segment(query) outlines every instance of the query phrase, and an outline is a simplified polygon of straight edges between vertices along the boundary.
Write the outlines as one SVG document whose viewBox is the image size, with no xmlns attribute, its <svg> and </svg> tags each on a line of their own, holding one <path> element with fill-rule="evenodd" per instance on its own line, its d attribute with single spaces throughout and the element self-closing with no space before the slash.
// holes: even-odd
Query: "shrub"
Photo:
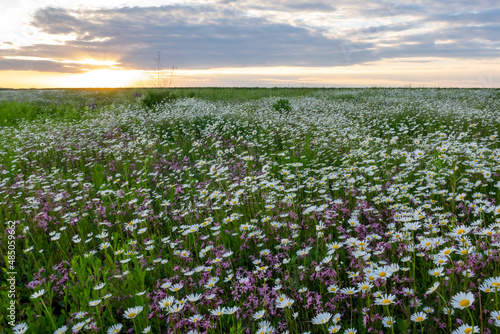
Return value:
<svg viewBox="0 0 500 334">
<path fill-rule="evenodd" d="M 166 103 L 172 101 L 176 98 L 176 95 L 171 93 L 169 90 L 148 90 L 144 97 L 143 96 L 142 102 L 144 106 L 150 109 L 154 108 L 157 105 L 162 103 Z"/>
<path fill-rule="evenodd" d="M 273 104 L 273 108 L 277 111 L 281 113 L 289 112 L 291 111 L 291 107 L 290 103 L 288 99 L 279 99 Z"/>
</svg>

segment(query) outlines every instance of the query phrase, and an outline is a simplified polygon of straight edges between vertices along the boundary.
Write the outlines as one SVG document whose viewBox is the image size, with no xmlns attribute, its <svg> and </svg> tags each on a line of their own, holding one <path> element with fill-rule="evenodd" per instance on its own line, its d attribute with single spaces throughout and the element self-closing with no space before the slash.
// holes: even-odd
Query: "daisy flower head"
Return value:
<svg viewBox="0 0 500 334">
<path fill-rule="evenodd" d="M 349 328 L 345 330 L 344 333 L 347 334 L 357 334 L 357 330 L 354 328 Z"/>
<path fill-rule="evenodd" d="M 432 293 L 438 288 L 440 284 L 439 282 L 435 282 L 432 287 L 428 289 L 428 290 L 425 294 L 427 295 Z"/>
<path fill-rule="evenodd" d="M 187 299 L 191 302 L 195 302 L 202 298 L 204 296 L 201 294 L 189 294 L 191 295 L 187 295 L 186 298 Z"/>
<path fill-rule="evenodd" d="M 187 319 L 191 322 L 196 324 L 198 322 L 202 319 L 203 319 L 203 316 L 198 314 L 194 315 Z"/>
<path fill-rule="evenodd" d="M 167 310 L 168 314 L 172 313 L 176 313 L 180 312 L 184 308 L 185 304 L 183 304 L 175 303 L 177 304 L 167 307 Z"/>
<path fill-rule="evenodd" d="M 169 287 L 169 290 L 173 292 L 176 292 L 183 288 L 183 284 L 181 283 L 179 283 Z"/>
<path fill-rule="evenodd" d="M 443 310 L 442 310 L 445 315 L 449 315 L 449 316 L 453 315 L 455 311 L 454 310 L 450 308 L 444 307 Z"/>
<path fill-rule="evenodd" d="M 151 333 L 151 326 L 148 326 L 144 328 L 142 332 L 144 334 Z"/>
<path fill-rule="evenodd" d="M 20 323 L 13 327 L 12 330 L 15 334 L 23 334 L 28 330 L 29 326 L 24 322 L 22 323 Z"/>
<path fill-rule="evenodd" d="M 45 294 L 46 293 L 45 289 L 42 289 L 32 294 L 30 298 L 33 299 L 35 299 Z"/>
<path fill-rule="evenodd" d="M 215 316 L 220 316 L 224 314 L 223 308 L 222 310 L 220 306 L 215 309 L 211 310 L 211 314 Z"/>
<path fill-rule="evenodd" d="M 85 326 L 86 322 L 80 322 L 76 324 L 72 327 L 72 333 L 77 333 Z M 111 331 L 110 333 L 108 329 L 108 334 L 112 333 Z M 116 333 L 118 333 L 117 331 Z"/>
<path fill-rule="evenodd" d="M 452 308 L 458 308 L 462 310 L 470 306 L 475 300 L 475 299 L 472 293 L 465 293 L 461 292 L 452 297 L 451 304 Z"/>
<path fill-rule="evenodd" d="M 107 330 L 107 334 L 115 334 L 120 332 L 123 327 L 123 325 L 119 323 L 112 326 Z"/>
<path fill-rule="evenodd" d="M 341 326 L 339 325 L 333 325 L 328 328 L 328 333 L 339 333 L 341 328 Z"/>
<path fill-rule="evenodd" d="M 369 291 L 374 285 L 369 281 L 365 281 L 357 284 L 358 290 L 362 292 Z"/>
<path fill-rule="evenodd" d="M 334 293 L 338 292 L 339 288 L 336 284 L 332 284 L 334 285 L 330 285 L 327 289 L 329 293 Z"/>
<path fill-rule="evenodd" d="M 160 287 L 164 289 L 166 289 L 170 287 L 171 285 L 172 287 L 172 283 L 170 282 L 167 282 L 163 283 Z"/>
<path fill-rule="evenodd" d="M 416 322 L 422 322 L 427 319 L 427 314 L 424 312 L 417 312 L 411 315 L 411 321 Z"/>
<path fill-rule="evenodd" d="M 256 312 L 252 317 L 257 320 L 262 318 L 264 316 L 265 312 L 265 310 L 261 310 L 261 311 Z"/>
<path fill-rule="evenodd" d="M 332 316 L 332 314 L 328 312 L 322 312 L 317 315 L 312 319 L 312 323 L 314 324 L 321 325 L 326 323 L 329 322 L 329 321 Z"/>
<path fill-rule="evenodd" d="M 107 284 L 105 283 L 101 283 L 95 286 L 94 287 L 93 289 L 96 290 L 100 290 Z"/>
<path fill-rule="evenodd" d="M 492 319 L 494 321 L 500 321 L 500 312 L 498 311 L 492 311 L 490 314 L 490 319 Z"/>
<path fill-rule="evenodd" d="M 452 332 L 452 334 L 466 334 L 479 333 L 479 327 L 475 326 L 472 326 L 467 324 L 463 324 Z"/>
<path fill-rule="evenodd" d="M 132 319 L 136 317 L 143 309 L 142 305 L 137 307 L 129 308 L 124 312 L 124 317 L 127 319 Z"/>
<path fill-rule="evenodd" d="M 238 306 L 234 306 L 232 307 L 224 307 L 223 312 L 224 310 L 224 314 L 228 315 L 232 315 L 233 314 L 239 310 L 239 307 Z"/>
<path fill-rule="evenodd" d="M 256 333 L 263 334 L 272 334 L 275 330 L 275 329 L 271 324 L 269 321 L 264 320 L 259 323 L 259 331 Z"/>
<path fill-rule="evenodd" d="M 265 327 L 261 327 L 254 333 L 257 334 L 267 334 L 268 328 L 264 326 Z"/>
<path fill-rule="evenodd" d="M 283 308 L 290 307 L 292 304 L 293 306 L 294 300 L 291 298 L 286 297 L 282 299 L 280 297 L 280 301 L 278 301 L 276 307 L 279 308 Z"/>
<path fill-rule="evenodd" d="M 351 287 L 348 287 L 341 289 L 341 292 L 348 295 L 352 295 L 358 292 L 356 288 Z"/>
<path fill-rule="evenodd" d="M 433 313 L 434 311 L 435 310 L 431 307 L 427 307 L 429 306 L 425 307 L 424 308 L 424 312 L 429 313 Z"/>
<path fill-rule="evenodd" d="M 385 279 L 389 278 L 392 275 L 393 271 L 391 267 L 389 266 L 383 266 L 385 267 L 377 268 L 374 272 L 374 276 L 378 278 Z"/>
<path fill-rule="evenodd" d="M 407 296 L 412 296 L 414 294 L 414 290 L 411 288 L 404 288 L 403 291 L 404 295 Z"/>
<path fill-rule="evenodd" d="M 172 306 L 176 301 L 175 297 L 171 296 L 167 296 L 158 302 L 160 307 L 162 308 L 166 308 Z"/>
<path fill-rule="evenodd" d="M 444 276 L 444 272 L 443 274 L 444 268 L 442 267 L 438 267 L 434 269 L 429 269 L 428 271 L 429 275 L 436 277 Z"/>
<path fill-rule="evenodd" d="M 98 303 L 99 305 L 101 301 L 99 298 L 98 300 L 94 300 L 89 302 L 89 306 L 94 307 L 98 305 Z"/>
<path fill-rule="evenodd" d="M 384 327 L 389 328 L 393 326 L 394 322 L 394 318 L 390 316 L 387 316 L 382 319 L 382 323 Z"/>
<path fill-rule="evenodd" d="M 68 328 L 67 326 L 63 326 L 61 327 L 54 332 L 54 334 L 62 334 L 66 333 L 66 332 Z"/>
<path fill-rule="evenodd" d="M 485 280 L 484 283 L 488 285 L 492 288 L 496 290 L 494 291 L 500 290 L 500 277 L 492 277 Z"/>
<path fill-rule="evenodd" d="M 380 297 L 375 299 L 375 304 L 378 305 L 382 305 L 386 306 L 387 305 L 391 305 L 395 300 L 396 296 L 391 294 L 382 294 Z"/>
<path fill-rule="evenodd" d="M 483 282 L 480 287 L 480 290 L 486 293 L 490 293 L 494 292 L 494 289 L 488 284 L 486 283 L 488 282 Z"/>
</svg>

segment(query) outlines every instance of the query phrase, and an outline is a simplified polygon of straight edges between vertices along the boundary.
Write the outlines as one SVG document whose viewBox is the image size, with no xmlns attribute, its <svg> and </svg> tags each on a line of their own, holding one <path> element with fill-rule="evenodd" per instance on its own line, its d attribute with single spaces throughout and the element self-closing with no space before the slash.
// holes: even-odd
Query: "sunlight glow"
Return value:
<svg viewBox="0 0 500 334">
<path fill-rule="evenodd" d="M 68 87 L 77 88 L 82 87 L 99 88 L 127 87 L 135 84 L 133 83 L 141 78 L 141 71 L 109 70 L 111 69 L 102 69 L 98 70 L 94 70 L 81 74 L 74 75 L 65 79 L 66 82 L 60 84 Z"/>
</svg>

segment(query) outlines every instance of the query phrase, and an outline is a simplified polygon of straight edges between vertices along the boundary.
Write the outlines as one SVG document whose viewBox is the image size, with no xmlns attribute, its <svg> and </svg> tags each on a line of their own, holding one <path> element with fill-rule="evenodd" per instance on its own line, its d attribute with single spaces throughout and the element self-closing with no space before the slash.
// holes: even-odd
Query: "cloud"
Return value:
<svg viewBox="0 0 500 334">
<path fill-rule="evenodd" d="M 62 34 L 75 36 L 75 40 L 67 41 L 62 45 L 35 45 L 11 51 L 5 55 L 49 57 L 63 59 L 85 55 L 89 57 L 116 59 L 125 69 L 154 69 L 156 50 L 162 51 L 164 66 L 176 65 L 180 68 L 202 68 L 236 66 L 277 66 L 281 65 L 302 66 L 327 66 L 346 65 L 347 61 L 341 47 L 347 40 L 329 38 L 306 28 L 271 22 L 264 18 L 247 16 L 240 12 L 207 6 L 165 6 L 151 8 L 134 7 L 109 10 L 87 10 L 71 11 L 59 8 L 46 8 L 36 12 L 32 24 L 42 32 L 55 35 Z M 367 54 L 364 60 L 374 60 L 377 56 Z"/>
<path fill-rule="evenodd" d="M 36 60 L 38 61 L 30 60 L 8 59 L 2 59 L 0 62 L 0 70 L 5 70 L 20 69 L 30 71 L 53 72 L 79 73 L 83 72 L 77 67 L 56 62 L 48 60 Z"/>
<path fill-rule="evenodd" d="M 270 66 L 300 66 L 321 67 L 350 65 L 398 57 L 436 57 L 489 59 L 498 56 L 500 11 L 492 0 L 480 0 L 475 8 L 464 0 L 456 2 L 463 5 L 461 11 L 457 4 L 446 5 L 444 1 L 417 1 L 407 2 L 391 0 L 367 4 L 363 1 L 338 1 L 333 8 L 328 1 L 268 1 L 258 0 L 247 2 L 221 0 L 203 4 L 191 4 L 154 7 L 129 7 L 106 9 L 73 9 L 50 7 L 40 9 L 34 13 L 31 25 L 41 33 L 56 38 L 64 36 L 64 40 L 58 44 L 36 44 L 0 51 L 0 56 L 50 58 L 54 61 L 40 61 L 5 59 L 0 61 L 0 69 L 28 69 L 46 71 L 76 72 L 91 68 L 88 64 L 64 64 L 59 61 L 85 59 L 112 60 L 125 69 L 155 70 L 156 51 L 161 51 L 163 68 L 168 68 L 175 64 L 179 69 L 200 68 Z"/>
</svg>

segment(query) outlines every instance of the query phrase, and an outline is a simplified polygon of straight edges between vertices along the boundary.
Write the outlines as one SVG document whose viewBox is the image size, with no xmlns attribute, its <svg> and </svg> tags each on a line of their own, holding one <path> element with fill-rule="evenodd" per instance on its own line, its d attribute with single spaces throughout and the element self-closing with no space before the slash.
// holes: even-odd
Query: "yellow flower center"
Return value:
<svg viewBox="0 0 500 334">
<path fill-rule="evenodd" d="M 462 307 L 468 307 L 470 305 L 470 301 L 466 299 L 465 299 L 461 301 L 460 301 L 459 305 Z"/>
<path fill-rule="evenodd" d="M 387 305 L 387 304 L 391 304 L 391 300 L 387 299 L 384 299 L 382 302 L 382 304 Z"/>
<path fill-rule="evenodd" d="M 466 231 L 463 229 L 459 229 L 457 232 L 457 234 L 462 234 Z"/>
<path fill-rule="evenodd" d="M 392 321 L 389 320 L 385 323 L 388 325 L 392 325 Z"/>
<path fill-rule="evenodd" d="M 465 329 L 464 332 L 468 334 L 468 333 L 472 333 L 473 331 L 473 329 L 469 327 Z"/>
<path fill-rule="evenodd" d="M 379 274 L 380 277 L 385 277 L 386 275 L 386 273 L 384 272 L 382 272 L 380 273 Z"/>
<path fill-rule="evenodd" d="M 416 319 L 418 322 L 423 321 L 423 317 L 419 317 L 421 316 L 417 317 Z"/>
<path fill-rule="evenodd" d="M 129 317 L 135 317 L 136 313 L 132 313 L 134 312 L 130 313 L 129 312 Z"/>
<path fill-rule="evenodd" d="M 496 287 L 500 286 L 500 283 L 498 282 L 494 282 L 490 285 Z"/>
</svg>

